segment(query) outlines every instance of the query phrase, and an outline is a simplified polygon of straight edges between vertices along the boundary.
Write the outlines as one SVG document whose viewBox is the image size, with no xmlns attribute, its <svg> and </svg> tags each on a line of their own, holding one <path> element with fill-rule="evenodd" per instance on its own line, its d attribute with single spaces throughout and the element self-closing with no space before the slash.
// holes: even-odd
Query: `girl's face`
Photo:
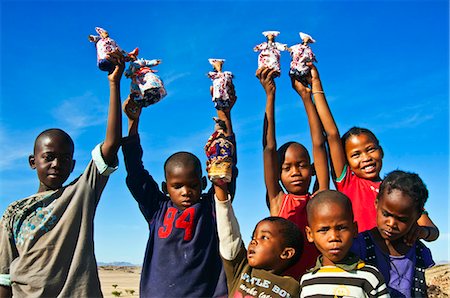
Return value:
<svg viewBox="0 0 450 298">
<path fill-rule="evenodd" d="M 381 194 L 377 202 L 377 227 L 383 239 L 388 240 L 391 242 L 399 239 L 405 235 L 417 221 L 420 215 L 413 199 L 399 190 L 393 189 L 389 194 L 385 190 L 383 194 Z"/>
<path fill-rule="evenodd" d="M 348 164 L 351 170 L 360 178 L 371 180 L 380 180 L 379 174 L 382 167 L 383 150 L 369 135 L 362 133 L 358 135 L 353 135 L 348 138 L 345 143 L 345 151 Z"/>
<path fill-rule="evenodd" d="M 313 170 L 310 160 L 308 152 L 304 148 L 299 145 L 294 143 L 289 146 L 286 151 L 284 161 L 281 167 L 281 171 L 280 178 L 283 185 L 286 190 L 290 193 L 297 195 L 304 195 L 308 192 L 311 181 Z"/>
</svg>

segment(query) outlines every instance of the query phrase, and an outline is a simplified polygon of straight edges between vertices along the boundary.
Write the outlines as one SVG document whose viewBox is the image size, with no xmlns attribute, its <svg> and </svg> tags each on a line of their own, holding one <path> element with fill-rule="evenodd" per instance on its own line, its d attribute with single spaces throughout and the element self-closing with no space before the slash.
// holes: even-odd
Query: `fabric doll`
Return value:
<svg viewBox="0 0 450 298">
<path fill-rule="evenodd" d="M 222 72 L 222 66 L 225 60 L 226 59 L 208 59 L 209 62 L 213 67 L 215 71 L 208 72 L 208 77 L 212 79 L 213 83 L 213 86 L 211 86 L 212 100 L 214 103 L 216 109 L 221 110 L 226 109 L 230 107 L 230 101 L 229 103 L 230 95 L 230 86 L 232 81 L 233 75 L 232 73 L 228 71 Z"/>
<path fill-rule="evenodd" d="M 128 53 L 121 49 L 114 39 L 109 37 L 108 32 L 102 28 L 96 26 L 95 30 L 100 35 L 89 35 L 88 38 L 90 42 L 94 42 L 96 44 L 97 54 L 97 64 L 100 70 L 105 71 L 111 72 L 114 68 L 114 64 L 109 60 L 109 54 L 117 50 L 117 49 L 122 53 L 125 58 L 126 63 L 132 59 L 136 59 L 139 49 L 135 48 L 132 52 Z"/>
<path fill-rule="evenodd" d="M 207 157 L 206 168 L 208 174 L 208 178 L 212 181 L 220 180 L 224 183 L 230 182 L 232 177 L 232 164 L 233 160 L 232 158 L 234 150 L 234 146 L 230 139 L 225 136 L 226 130 L 226 126 L 224 121 L 214 117 L 213 119 L 216 123 L 215 130 L 208 140 L 204 148 Z"/>
<path fill-rule="evenodd" d="M 159 59 L 147 60 L 141 58 L 131 61 L 128 68 L 125 72 L 125 76 L 132 79 L 130 90 L 132 99 L 141 106 L 146 107 L 156 103 L 166 96 L 166 91 L 163 83 L 159 76 L 155 75 L 156 70 L 151 69 L 150 67 L 158 65 L 162 62 Z"/>
<path fill-rule="evenodd" d="M 275 38 L 281 33 L 278 31 L 264 31 L 262 34 L 267 38 L 267 42 L 264 42 L 254 47 L 254 52 L 260 51 L 258 58 L 258 69 L 265 67 L 276 70 L 275 77 L 279 77 L 281 69 L 280 68 L 280 55 L 281 57 L 280 51 L 284 51 L 288 49 L 287 45 L 275 42 Z"/>
<path fill-rule="evenodd" d="M 300 32 L 299 34 L 301 39 L 303 43 L 292 46 L 288 49 L 291 55 L 292 59 L 291 61 L 289 75 L 293 78 L 301 82 L 305 86 L 309 85 L 306 78 L 310 71 L 310 67 L 306 65 L 309 62 L 317 62 L 316 58 L 309 45 L 309 43 L 314 43 L 315 41 L 310 35 Z"/>
</svg>

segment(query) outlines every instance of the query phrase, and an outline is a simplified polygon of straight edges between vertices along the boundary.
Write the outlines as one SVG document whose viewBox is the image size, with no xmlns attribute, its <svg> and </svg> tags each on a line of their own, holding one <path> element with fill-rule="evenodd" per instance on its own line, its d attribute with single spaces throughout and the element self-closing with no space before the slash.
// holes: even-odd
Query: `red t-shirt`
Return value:
<svg viewBox="0 0 450 298">
<path fill-rule="evenodd" d="M 373 181 L 361 178 L 354 174 L 346 164 L 342 176 L 336 179 L 336 189 L 349 197 L 352 203 L 355 221 L 358 223 L 358 231 L 362 232 L 376 227 L 376 211 L 375 202 L 377 194 L 378 194 L 380 185 L 382 181 Z"/>
<path fill-rule="evenodd" d="M 289 220 L 297 225 L 302 232 L 304 245 L 303 252 L 299 261 L 283 273 L 293 277 L 298 280 L 307 270 L 315 266 L 316 260 L 320 254 L 314 244 L 307 241 L 305 229 L 307 225 L 307 220 L 306 207 L 307 203 L 311 198 L 309 194 L 298 196 L 291 194 L 285 194 L 278 216 Z"/>
</svg>

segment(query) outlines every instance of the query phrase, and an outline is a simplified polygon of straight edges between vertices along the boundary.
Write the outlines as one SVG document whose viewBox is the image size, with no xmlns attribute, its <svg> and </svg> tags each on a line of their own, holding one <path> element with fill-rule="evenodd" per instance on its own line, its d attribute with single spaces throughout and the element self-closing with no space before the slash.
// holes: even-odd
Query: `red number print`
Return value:
<svg viewBox="0 0 450 298">
<path fill-rule="evenodd" d="M 171 233 L 173 229 L 173 223 L 175 222 L 175 228 L 180 229 L 184 229 L 184 235 L 183 239 L 186 241 L 190 241 L 192 239 L 194 226 L 195 210 L 194 208 L 189 208 L 185 209 L 179 217 L 175 220 L 175 216 L 177 213 L 177 209 L 173 207 L 169 207 L 166 213 L 163 221 L 163 225 L 158 230 L 158 236 L 161 238 L 167 238 Z"/>
<path fill-rule="evenodd" d="M 170 235 L 171 231 L 172 233 L 173 223 L 177 209 L 170 206 L 166 212 L 163 222 L 163 226 L 159 228 L 158 232 L 158 236 L 161 238 L 166 238 Z"/>
<path fill-rule="evenodd" d="M 180 217 L 176 220 L 175 227 L 177 228 L 181 228 L 185 229 L 185 233 L 184 238 L 185 241 L 189 241 L 192 239 L 193 235 L 193 221 L 195 213 L 195 209 L 193 208 L 188 208 L 183 211 L 183 212 Z"/>
</svg>

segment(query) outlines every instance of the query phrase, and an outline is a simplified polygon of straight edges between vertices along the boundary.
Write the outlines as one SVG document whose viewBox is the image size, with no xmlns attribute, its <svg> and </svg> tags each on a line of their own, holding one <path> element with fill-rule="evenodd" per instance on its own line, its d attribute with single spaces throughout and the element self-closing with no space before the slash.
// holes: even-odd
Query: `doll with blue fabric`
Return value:
<svg viewBox="0 0 450 298">
<path fill-rule="evenodd" d="M 167 95 L 163 82 L 158 75 L 153 74 L 158 71 L 149 68 L 161 64 L 161 59 L 146 60 L 141 58 L 139 59 L 135 59 L 131 61 L 128 68 L 125 72 L 125 76 L 132 79 L 130 90 L 130 97 L 143 108 L 158 102 Z"/>
<path fill-rule="evenodd" d="M 292 78 L 297 80 L 301 82 L 304 86 L 308 86 L 307 78 L 310 73 L 311 69 L 308 64 L 312 62 L 317 62 L 316 58 L 309 44 L 316 41 L 309 35 L 300 31 L 299 35 L 302 40 L 302 43 L 291 46 L 288 50 L 290 52 L 292 59 L 291 61 L 289 74 Z"/>
<path fill-rule="evenodd" d="M 214 102 L 216 109 L 222 110 L 230 107 L 230 86 L 232 81 L 233 75 L 230 71 L 222 71 L 222 66 L 226 59 L 215 59 L 211 58 L 208 60 L 215 70 L 208 73 L 208 77 L 212 79 L 214 85 L 210 87 L 210 89 L 212 96 L 212 101 Z"/>
<path fill-rule="evenodd" d="M 114 69 L 115 65 L 111 59 L 111 54 L 118 50 L 124 57 L 126 62 L 133 60 L 135 60 L 139 50 L 140 49 L 136 48 L 132 51 L 128 53 L 121 49 L 115 40 L 109 37 L 109 33 L 104 29 L 100 27 L 96 27 L 95 30 L 100 35 L 89 35 L 88 38 L 90 42 L 94 42 L 96 46 L 97 52 L 97 64 L 100 70 L 110 72 Z"/>
</svg>

